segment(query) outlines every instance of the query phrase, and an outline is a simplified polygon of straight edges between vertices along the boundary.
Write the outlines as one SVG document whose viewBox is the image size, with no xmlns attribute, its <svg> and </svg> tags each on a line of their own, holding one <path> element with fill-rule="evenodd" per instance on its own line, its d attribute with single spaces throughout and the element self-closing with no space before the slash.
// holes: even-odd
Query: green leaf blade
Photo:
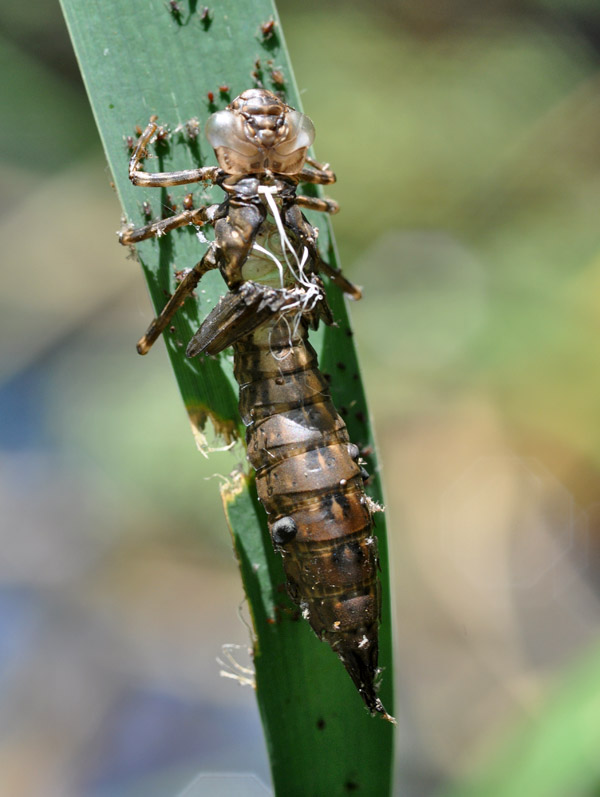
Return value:
<svg viewBox="0 0 600 797">
<path fill-rule="evenodd" d="M 215 163 L 214 154 L 201 133 L 209 114 L 252 85 L 251 74 L 260 58 L 265 86 L 274 90 L 269 71 L 274 67 L 284 74 L 287 101 L 301 107 L 277 14 L 270 0 L 225 0 L 211 8 L 211 25 L 203 26 L 195 3 L 181 1 L 182 17 L 178 22 L 162 0 L 134 0 L 125 4 L 117 0 L 61 0 L 116 187 L 127 221 L 137 227 L 145 223 L 141 204 L 148 200 L 156 217 L 170 201 L 165 190 L 134 188 L 126 176 L 129 154 L 125 140 L 154 115 L 173 132 L 168 147 L 152 151 L 145 168 L 155 171 L 189 168 Z M 257 502 L 252 478 L 239 480 L 224 499 L 256 632 L 255 653 L 257 696 L 267 740 L 277 795 L 341 794 L 386 795 L 392 788 L 393 727 L 378 717 L 370 717 L 341 663 L 327 645 L 318 640 L 286 597 L 280 560 L 272 551 L 263 510 Z M 207 416 L 226 438 L 244 435 L 237 409 L 237 388 L 228 354 L 202 363 L 185 359 L 185 346 L 199 324 L 226 289 L 218 273 L 211 273 L 202 280 L 194 298 L 187 300 L 163 338 L 195 433 L 199 434 Z M 374 442 L 344 301 L 336 288 L 327 288 L 338 326 L 310 336 L 324 372 L 330 373 L 333 398 L 348 425 L 352 440 L 367 452 L 368 470 L 374 475 L 368 493 L 381 502 Z M 158 313 L 175 286 L 175 271 L 192 267 L 206 251 L 192 230 L 182 229 L 158 240 L 144 242 L 136 248 L 155 309 Z M 383 675 L 380 695 L 389 712 L 393 712 L 393 678 L 388 564 L 383 514 L 376 515 L 382 569 L 383 613 L 380 642 Z M 331 227 L 326 218 L 312 216 L 320 230 L 320 249 L 330 265 L 337 266 Z M 196 205 L 222 201 L 222 191 L 192 185 Z M 199 120 L 200 136 L 191 142 L 183 127 L 193 117 Z M 275 19 L 275 36 L 262 38 L 260 24 Z M 183 186 L 168 192 L 178 207 L 190 187 Z M 227 97 L 219 92 L 220 84 L 230 87 Z M 333 162 L 336 153 L 322 153 Z"/>
</svg>

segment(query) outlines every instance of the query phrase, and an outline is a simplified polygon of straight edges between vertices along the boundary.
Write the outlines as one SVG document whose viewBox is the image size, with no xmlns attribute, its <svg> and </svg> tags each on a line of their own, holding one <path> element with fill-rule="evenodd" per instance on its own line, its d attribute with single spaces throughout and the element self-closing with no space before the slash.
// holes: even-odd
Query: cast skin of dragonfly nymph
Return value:
<svg viewBox="0 0 600 797">
<path fill-rule="evenodd" d="M 335 201 L 297 195 L 298 183 L 328 184 L 335 181 L 334 172 L 307 156 L 315 134 L 311 120 L 265 89 L 250 89 L 208 119 L 205 132 L 220 165 L 163 173 L 146 173 L 140 164 L 158 127 L 152 120 L 136 144 L 128 171 L 134 185 L 163 187 L 203 181 L 217 184 L 226 192 L 225 202 L 208 207 L 186 208 L 182 213 L 135 230 L 123 230 L 119 240 L 126 245 L 164 234 L 187 224 L 214 226 L 215 238 L 200 261 L 187 274 L 138 344 L 138 352 L 146 353 L 207 271 L 218 267 L 229 290 L 207 316 L 187 347 L 187 356 L 216 355 L 231 346 L 234 351 L 234 373 L 240 386 L 240 414 L 245 425 L 249 460 L 255 470 L 258 495 L 267 514 L 273 545 L 282 556 L 288 591 L 319 638 L 325 640 L 339 656 L 369 711 L 393 722 L 377 695 L 378 631 L 381 607 L 377 547 L 372 515 L 378 508 L 364 493 L 365 472 L 359 461 L 357 446 L 349 441 L 347 429 L 329 396 L 328 383 L 319 370 L 317 356 L 308 339 L 309 328 L 334 323 L 318 272 L 323 273 L 352 298 L 360 298 L 360 290 L 322 259 L 316 247 L 316 232 L 301 212 L 302 207 L 333 214 L 339 209 Z"/>
</svg>

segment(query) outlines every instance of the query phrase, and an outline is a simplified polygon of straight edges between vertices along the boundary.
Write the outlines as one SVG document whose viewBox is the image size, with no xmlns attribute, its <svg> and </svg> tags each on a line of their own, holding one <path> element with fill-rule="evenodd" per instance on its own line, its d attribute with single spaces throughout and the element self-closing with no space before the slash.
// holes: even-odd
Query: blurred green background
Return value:
<svg viewBox="0 0 600 797">
<path fill-rule="evenodd" d="M 285 3 L 279 9 L 306 111 L 316 123 L 316 155 L 334 166 L 339 180 L 329 193 L 343 206 L 334 223 L 344 269 L 364 290 L 364 300 L 351 308 L 384 467 L 395 582 L 397 651 L 398 795 L 428 797 L 480 766 L 511 726 L 536 715 L 563 670 L 597 640 L 600 621 L 599 587 L 600 383 L 598 340 L 600 309 L 600 154 L 600 8 L 590 1 L 534 0 L 522 3 L 431 0 Z M 247 664 L 247 615 L 219 499 L 218 484 L 244 456 L 240 448 L 204 459 L 197 453 L 163 347 L 140 359 L 133 348 L 151 313 L 139 269 L 117 244 L 120 213 L 58 5 L 34 1 L 0 7 L 0 63 L 5 76 L 2 106 L 0 413 L 0 499 L 2 508 L 0 574 L 0 793 L 15 797 L 173 795 L 201 771 L 252 772 L 268 783 L 268 768 L 253 692 L 219 675 L 223 644 L 239 645 L 234 657 Z M 567 794 L 592 794 L 589 784 Z"/>
</svg>

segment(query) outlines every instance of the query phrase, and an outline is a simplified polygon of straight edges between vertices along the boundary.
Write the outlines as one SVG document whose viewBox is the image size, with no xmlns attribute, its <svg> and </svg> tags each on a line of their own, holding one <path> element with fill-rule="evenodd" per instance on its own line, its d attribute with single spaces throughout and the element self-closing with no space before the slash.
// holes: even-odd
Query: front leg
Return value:
<svg viewBox="0 0 600 797">
<path fill-rule="evenodd" d="M 165 187 L 203 181 L 215 182 L 223 173 L 219 167 L 211 166 L 171 172 L 153 173 L 146 173 L 139 165 L 146 152 L 146 147 L 157 129 L 157 124 L 152 121 L 148 125 L 140 137 L 131 157 L 129 165 L 129 178 L 134 185 L 157 187 Z"/>
<path fill-rule="evenodd" d="M 304 167 L 298 175 L 300 182 L 306 182 L 316 184 L 330 184 L 336 182 L 336 175 L 330 168 L 328 164 L 322 164 L 312 158 L 308 157 L 305 162 L 312 168 Z"/>
<path fill-rule="evenodd" d="M 301 195 L 296 195 L 295 204 L 306 209 L 327 213 L 334 215 L 339 212 L 339 205 L 336 201 L 326 198 L 309 197 Z"/>
</svg>

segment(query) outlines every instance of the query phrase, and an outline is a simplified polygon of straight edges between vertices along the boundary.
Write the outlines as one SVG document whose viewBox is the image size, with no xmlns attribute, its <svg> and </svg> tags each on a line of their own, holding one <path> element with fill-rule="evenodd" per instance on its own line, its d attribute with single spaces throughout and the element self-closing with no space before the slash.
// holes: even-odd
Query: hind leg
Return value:
<svg viewBox="0 0 600 797">
<path fill-rule="evenodd" d="M 147 353 L 155 342 L 165 329 L 173 316 L 182 306 L 187 297 L 191 294 L 204 274 L 217 267 L 214 244 L 209 247 L 201 261 L 194 266 L 184 277 L 158 317 L 153 320 L 145 333 L 138 342 L 136 347 L 139 354 L 143 355 Z"/>
<path fill-rule="evenodd" d="M 284 211 L 284 223 L 307 247 L 315 265 L 316 270 L 323 272 L 345 293 L 357 300 L 362 297 L 362 291 L 345 277 L 339 269 L 335 269 L 321 258 L 316 245 L 316 232 L 304 216 L 297 204 L 291 204 Z"/>
<path fill-rule="evenodd" d="M 227 217 L 217 220 L 214 225 L 215 231 L 215 240 L 199 263 L 188 272 L 157 318 L 153 320 L 146 332 L 137 344 L 137 352 L 145 355 L 167 326 L 170 320 L 197 285 L 202 276 L 209 270 L 219 267 L 229 288 L 234 289 L 242 283 L 241 270 L 252 248 L 256 235 L 265 216 L 264 210 L 252 205 L 243 205 L 235 206 L 231 204 Z"/>
</svg>

